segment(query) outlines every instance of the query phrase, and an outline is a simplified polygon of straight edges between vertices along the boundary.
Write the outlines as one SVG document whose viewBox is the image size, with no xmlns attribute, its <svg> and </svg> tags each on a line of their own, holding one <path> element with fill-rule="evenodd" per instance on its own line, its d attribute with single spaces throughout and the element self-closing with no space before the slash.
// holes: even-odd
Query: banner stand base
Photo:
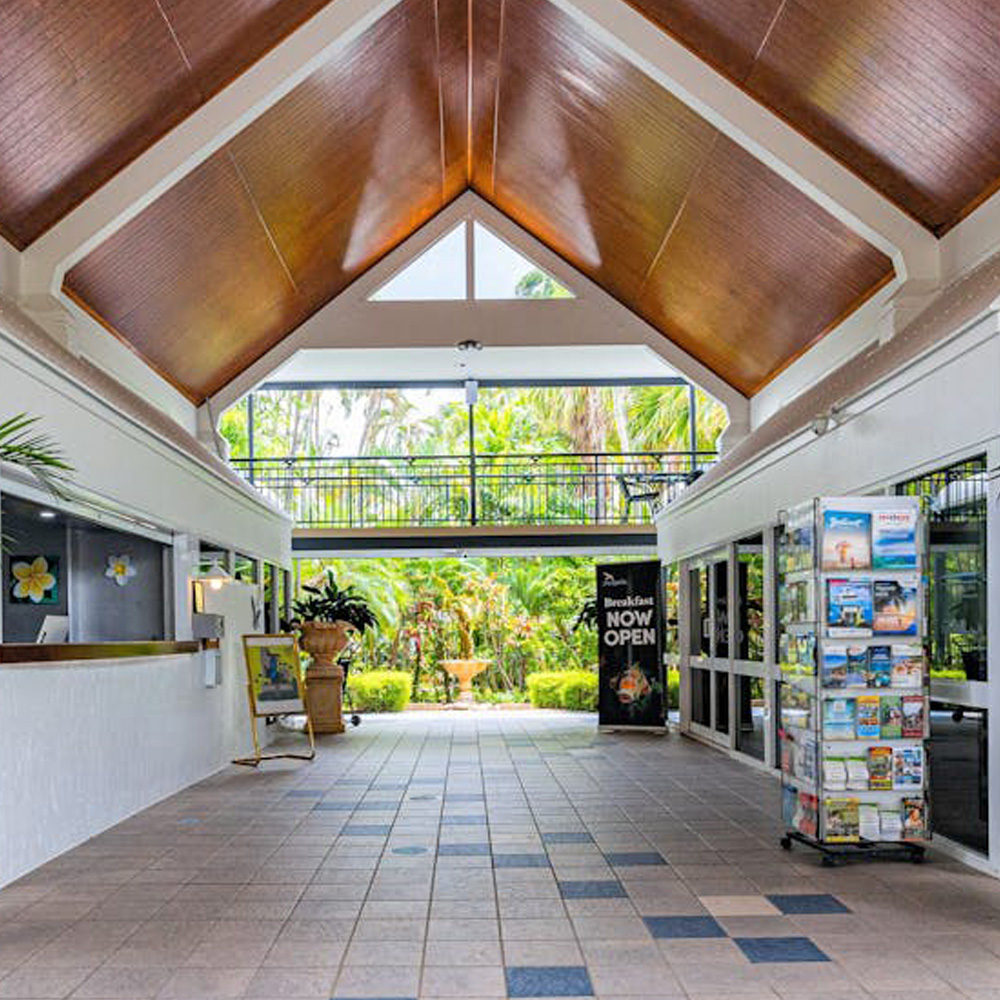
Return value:
<svg viewBox="0 0 1000 1000">
<path fill-rule="evenodd" d="M 662 735 L 667 735 L 667 726 L 638 726 L 607 724 L 599 724 L 597 728 L 598 732 L 603 733 L 633 732 L 650 733 Z"/>
</svg>

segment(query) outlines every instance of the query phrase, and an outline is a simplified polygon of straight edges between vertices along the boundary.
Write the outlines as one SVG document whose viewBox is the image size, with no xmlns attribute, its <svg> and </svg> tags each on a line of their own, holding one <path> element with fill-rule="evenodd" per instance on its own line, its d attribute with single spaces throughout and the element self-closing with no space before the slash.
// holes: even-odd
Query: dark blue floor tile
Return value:
<svg viewBox="0 0 1000 1000">
<path fill-rule="evenodd" d="M 391 825 L 375 824 L 346 824 L 341 832 L 341 836 L 384 836 L 388 835 L 391 829 Z"/>
<path fill-rule="evenodd" d="M 835 897 L 829 894 L 776 894 L 765 897 L 785 915 L 813 915 L 843 913 L 852 912 Z"/>
<path fill-rule="evenodd" d="M 721 925 L 711 916 L 651 916 L 643 919 L 652 936 L 657 939 L 720 938 L 727 936 Z"/>
<path fill-rule="evenodd" d="M 549 967 L 532 967 L 507 967 L 506 976 L 508 996 L 514 998 L 588 996 L 593 996 L 593 989 L 587 969 L 583 966 Z"/>
<path fill-rule="evenodd" d="M 542 838 L 543 842 L 549 844 L 566 844 L 593 843 L 593 838 L 588 832 L 581 832 L 571 831 L 569 832 L 557 832 L 543 833 Z"/>
<path fill-rule="evenodd" d="M 463 857 L 476 856 L 486 856 L 490 854 L 490 847 L 489 843 L 460 843 L 448 844 L 439 844 L 438 850 L 438 854 L 442 856 L 459 856 Z"/>
<path fill-rule="evenodd" d="M 357 803 L 337 802 L 327 802 L 321 801 L 314 806 L 314 810 L 319 811 L 328 811 L 351 812 L 357 807 Z"/>
<path fill-rule="evenodd" d="M 381 791 L 402 790 L 407 787 L 407 782 L 384 782 L 371 785 L 371 789 L 374 791 Z"/>
<path fill-rule="evenodd" d="M 605 858 L 610 865 L 614 867 L 665 865 L 667 861 L 657 852 L 612 852 L 605 854 Z"/>
<path fill-rule="evenodd" d="M 753 938 L 733 938 L 734 942 L 744 953 L 752 964 L 776 963 L 825 962 L 831 961 L 808 937 L 755 937 Z"/>
<path fill-rule="evenodd" d="M 626 897 L 626 893 L 620 882 L 616 880 L 587 880 L 585 881 L 559 881 L 560 892 L 564 898 L 571 899 L 620 898 Z"/>
<path fill-rule="evenodd" d="M 375 802 L 362 802 L 357 805 L 357 810 L 372 811 L 384 811 L 395 812 L 398 808 L 399 804 L 397 802 L 383 801 L 377 801 Z"/>
<path fill-rule="evenodd" d="M 444 816 L 441 820 L 441 825 L 452 826 L 461 826 L 463 825 L 470 826 L 486 825 L 486 820 L 485 816 L 473 815 L 459 815 L 455 816 Z"/>
<path fill-rule="evenodd" d="M 495 868 L 544 868 L 550 865 L 548 856 L 544 854 L 514 853 L 510 854 L 495 854 L 493 859 Z"/>
<path fill-rule="evenodd" d="M 391 849 L 393 854 L 414 856 L 428 853 L 428 849 L 421 846 L 402 846 Z"/>
</svg>

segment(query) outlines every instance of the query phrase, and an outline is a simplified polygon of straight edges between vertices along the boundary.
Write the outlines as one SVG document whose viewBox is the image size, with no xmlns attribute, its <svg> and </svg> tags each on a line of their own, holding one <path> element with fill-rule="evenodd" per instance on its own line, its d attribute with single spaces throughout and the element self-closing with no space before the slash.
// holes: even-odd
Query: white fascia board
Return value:
<svg viewBox="0 0 1000 1000">
<path fill-rule="evenodd" d="M 333 54 L 356 39 L 397 4 L 400 0 L 335 0 L 321 9 L 240 76 L 145 151 L 33 243 L 23 254 L 20 287 L 21 298 L 59 293 L 66 271 L 138 214 L 331 59 Z"/>
<path fill-rule="evenodd" d="M 485 345 L 511 347 L 634 344 L 647 346 L 679 372 L 727 407 L 733 424 L 742 425 L 749 421 L 749 400 L 706 367 L 473 192 L 469 191 L 458 198 L 355 282 L 211 398 L 211 411 L 217 415 L 265 380 L 301 348 L 407 348 L 452 347 L 463 339 L 476 339 Z M 465 220 L 478 220 L 573 291 L 575 298 L 543 301 L 515 301 L 371 302 L 369 297 L 430 245 Z"/>
<path fill-rule="evenodd" d="M 908 214 L 717 71 L 627 4 L 605 0 L 550 0 L 583 27 L 731 139 L 892 260 L 898 281 L 935 284 L 939 281 L 940 257 L 937 238 Z"/>
<path fill-rule="evenodd" d="M 0 236 L 0 294 L 12 298 L 16 297 L 20 285 L 21 263 L 21 253 L 11 244 Z"/>
<path fill-rule="evenodd" d="M 949 282 L 964 275 L 1000 252 L 1000 191 L 989 198 L 943 236 L 940 242 L 943 279 Z"/>
</svg>

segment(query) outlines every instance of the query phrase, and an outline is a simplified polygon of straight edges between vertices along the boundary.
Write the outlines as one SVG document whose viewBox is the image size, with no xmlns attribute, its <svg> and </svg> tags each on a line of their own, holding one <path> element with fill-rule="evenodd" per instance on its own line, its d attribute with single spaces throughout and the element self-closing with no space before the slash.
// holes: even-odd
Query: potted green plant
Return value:
<svg viewBox="0 0 1000 1000">
<path fill-rule="evenodd" d="M 289 625 L 300 633 L 302 649 L 312 658 L 306 673 L 308 708 L 314 731 L 319 734 L 343 733 L 342 700 L 344 672 L 337 659 L 349 641 L 351 632 L 361 633 L 377 624 L 376 617 L 364 597 L 356 593 L 351 586 L 340 588 L 329 571 L 321 585 L 304 585 L 305 596 L 293 602 L 293 618 Z"/>
</svg>

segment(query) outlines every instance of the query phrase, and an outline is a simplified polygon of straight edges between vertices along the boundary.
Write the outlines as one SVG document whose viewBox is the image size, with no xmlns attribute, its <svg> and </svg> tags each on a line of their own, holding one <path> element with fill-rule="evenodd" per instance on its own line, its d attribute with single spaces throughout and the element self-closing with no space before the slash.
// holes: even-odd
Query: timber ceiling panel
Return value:
<svg viewBox="0 0 1000 1000">
<path fill-rule="evenodd" d="M 0 4 L 0 233 L 21 249 L 26 246 L 325 4 L 325 0 L 14 0 Z"/>
<path fill-rule="evenodd" d="M 731 143 L 546 0 L 436 0 L 404 0 L 375 26 L 68 274 L 67 290 L 199 402 L 227 382 L 469 185 L 742 391 L 753 393 L 883 282 L 892 269 L 889 261 Z M 932 226 L 991 181 L 989 126 L 978 110 L 926 156 L 892 151 L 892 142 L 916 142 L 916 96 L 898 82 L 921 29 L 913 26 L 904 46 L 883 38 L 909 0 L 697 0 L 628 0 L 634 7 L 790 118 L 800 113 L 831 152 L 841 132 L 861 133 L 874 159 L 849 163 L 862 171 L 891 162 L 878 184 L 923 171 L 925 179 L 892 189 L 906 207 L 917 187 L 926 192 Z M 160 0 L 196 85 L 191 107 L 316 9 L 319 0 L 226 0 L 209 10 L 197 0 Z M 987 1 L 953 0 L 948 21 L 969 83 L 995 78 L 988 45 L 977 77 L 957 23 L 990 25 Z M 852 63 L 898 68 L 892 94 L 902 113 L 890 122 L 891 102 Z M 938 89 L 928 108 L 947 112 L 952 83 L 922 68 L 913 78 Z M 875 101 L 877 128 L 854 116 L 853 104 Z M 975 137 L 979 159 L 957 156 Z"/>
<path fill-rule="evenodd" d="M 994 190 L 1000 177 L 1000 6 L 995 0 L 767 0 L 627 0 L 634 7 L 716 67 L 936 233 L 943 233 Z"/>
<path fill-rule="evenodd" d="M 752 394 L 880 285 L 890 272 L 887 259 L 822 210 L 816 204 L 727 138 L 720 136 L 663 248 L 634 309 L 746 394 Z"/>
<path fill-rule="evenodd" d="M 750 395 L 883 281 L 892 268 L 889 261 L 786 182 L 721 135 L 632 66 L 591 39 L 573 20 L 550 4 L 531 0 L 505 0 L 499 80 L 499 111 L 494 146 L 488 142 L 476 158 L 494 157 L 492 199 L 500 208 L 741 391 Z"/>
<path fill-rule="evenodd" d="M 455 90 L 465 87 L 466 58 L 455 64 L 455 50 L 467 48 L 463 27 L 456 37 L 441 34 L 442 67 L 460 70 L 459 86 L 438 79 L 438 39 L 433 0 L 404 0 L 373 27 L 69 272 L 66 289 L 196 401 L 211 395 L 439 210 L 465 183 L 465 131 L 442 119 L 442 109 L 455 103 Z"/>
</svg>

